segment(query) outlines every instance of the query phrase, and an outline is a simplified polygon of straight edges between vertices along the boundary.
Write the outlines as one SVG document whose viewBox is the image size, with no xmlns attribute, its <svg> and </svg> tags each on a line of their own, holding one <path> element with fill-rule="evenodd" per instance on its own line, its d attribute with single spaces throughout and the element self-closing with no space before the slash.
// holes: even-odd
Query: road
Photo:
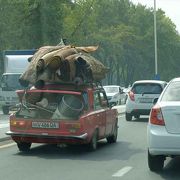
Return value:
<svg viewBox="0 0 180 180">
<path fill-rule="evenodd" d="M 4 116 L 1 110 L 0 113 L 0 142 L 5 140 L 9 139 L 9 137 L 5 135 L 5 131 L 6 133 L 9 129 L 9 116 L 5 115 Z"/>
<path fill-rule="evenodd" d="M 105 140 L 98 142 L 98 149 L 94 152 L 88 152 L 85 147 L 55 147 L 48 145 L 44 145 L 34 144 L 29 153 L 23 153 L 19 152 L 15 144 L 10 141 L 0 142 L 0 157 L 1 161 L 0 166 L 0 179 L 7 180 L 19 180 L 24 179 L 28 180 L 37 179 L 50 180 L 48 179 L 57 180 L 61 179 L 64 180 L 75 180 L 73 179 L 82 180 L 114 180 L 118 179 L 127 180 L 160 180 L 164 179 L 169 180 L 180 180 L 180 158 L 172 159 L 174 160 L 168 159 L 164 170 L 159 174 L 149 171 L 147 164 L 147 152 L 146 129 L 148 118 L 146 117 L 129 122 L 125 121 L 124 115 L 119 115 L 119 129 L 118 140 L 116 144 L 107 144 Z"/>
</svg>

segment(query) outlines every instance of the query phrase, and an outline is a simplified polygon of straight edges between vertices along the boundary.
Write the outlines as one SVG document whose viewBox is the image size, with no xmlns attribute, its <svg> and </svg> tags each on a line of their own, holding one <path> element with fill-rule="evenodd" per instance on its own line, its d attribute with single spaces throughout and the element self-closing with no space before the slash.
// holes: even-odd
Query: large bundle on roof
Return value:
<svg viewBox="0 0 180 180">
<path fill-rule="evenodd" d="M 75 84 L 93 82 L 99 81 L 105 78 L 105 76 L 109 69 L 106 67 L 99 61 L 89 54 L 91 52 L 97 50 L 98 46 L 79 47 L 75 47 L 70 45 L 64 46 L 45 46 L 40 48 L 34 55 L 30 61 L 30 63 L 26 71 L 21 75 L 20 80 L 21 85 L 26 86 L 30 84 L 37 86 L 42 86 L 45 82 L 50 83 L 77 83 Z"/>
</svg>

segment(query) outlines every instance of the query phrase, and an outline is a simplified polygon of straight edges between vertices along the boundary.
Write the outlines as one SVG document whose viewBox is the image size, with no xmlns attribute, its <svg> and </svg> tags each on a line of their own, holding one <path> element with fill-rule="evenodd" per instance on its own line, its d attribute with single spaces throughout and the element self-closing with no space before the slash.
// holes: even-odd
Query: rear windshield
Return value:
<svg viewBox="0 0 180 180">
<path fill-rule="evenodd" d="M 108 93 L 115 93 L 119 92 L 119 87 L 112 87 L 114 86 L 110 87 L 106 86 L 108 87 L 104 87 L 105 92 Z"/>
<path fill-rule="evenodd" d="M 161 86 L 159 84 L 151 83 L 144 83 L 140 84 L 135 84 L 132 89 L 132 90 L 134 93 L 135 94 L 161 94 L 162 90 L 163 90 Z"/>
<path fill-rule="evenodd" d="M 17 113 L 16 112 L 16 117 L 30 118 L 41 119 L 51 119 L 55 120 L 64 119 L 77 119 L 82 113 L 83 109 L 87 109 L 87 97 L 86 92 L 82 93 L 82 95 L 59 93 L 55 93 L 37 92 L 32 92 L 24 95 L 23 99 L 22 97 L 22 102 L 21 107 Z"/>
<path fill-rule="evenodd" d="M 162 97 L 161 101 L 180 101 L 180 82 L 172 82 L 167 88 Z"/>
</svg>

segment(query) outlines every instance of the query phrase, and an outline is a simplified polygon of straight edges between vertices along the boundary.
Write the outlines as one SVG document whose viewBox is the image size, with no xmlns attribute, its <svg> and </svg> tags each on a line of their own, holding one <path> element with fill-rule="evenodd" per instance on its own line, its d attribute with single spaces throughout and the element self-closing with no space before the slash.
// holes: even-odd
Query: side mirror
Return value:
<svg viewBox="0 0 180 180">
<path fill-rule="evenodd" d="M 154 106 L 157 102 L 159 100 L 157 99 L 159 98 L 155 98 L 153 101 Z"/>
</svg>

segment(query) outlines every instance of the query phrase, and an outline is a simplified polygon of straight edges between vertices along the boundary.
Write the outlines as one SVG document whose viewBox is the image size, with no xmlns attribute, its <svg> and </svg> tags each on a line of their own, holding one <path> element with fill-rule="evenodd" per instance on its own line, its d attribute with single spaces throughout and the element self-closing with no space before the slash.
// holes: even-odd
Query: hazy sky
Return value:
<svg viewBox="0 0 180 180">
<path fill-rule="evenodd" d="M 167 16 L 171 19 L 176 26 L 179 33 L 180 31 L 180 0 L 156 0 L 156 9 L 160 8 L 165 11 L 166 15 Z M 145 5 L 147 5 L 147 7 L 154 7 L 154 0 L 131 0 L 132 2 L 136 4 L 139 3 Z"/>
</svg>

